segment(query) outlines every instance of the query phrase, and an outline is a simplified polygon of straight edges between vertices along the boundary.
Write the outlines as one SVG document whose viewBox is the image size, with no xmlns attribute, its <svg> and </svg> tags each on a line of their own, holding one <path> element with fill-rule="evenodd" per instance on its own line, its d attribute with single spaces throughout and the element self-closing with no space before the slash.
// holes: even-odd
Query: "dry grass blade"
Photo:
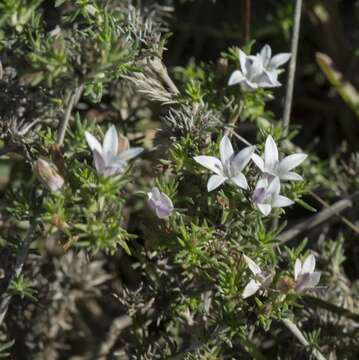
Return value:
<svg viewBox="0 0 359 360">
<path fill-rule="evenodd" d="M 337 216 L 344 222 L 353 230 L 357 233 L 359 233 L 358 227 L 353 224 L 347 219 L 340 215 L 340 211 L 341 212 L 348 208 L 352 206 L 354 201 L 356 201 L 359 197 L 359 192 L 355 192 L 354 194 L 335 203 L 331 205 L 328 204 L 321 199 L 322 203 L 326 208 L 320 212 L 303 221 L 284 232 L 278 236 L 279 241 L 283 244 L 293 239 L 297 236 L 310 230 L 317 226 L 321 225 L 333 217 Z M 318 199 L 317 195 L 314 196 Z"/>
<path fill-rule="evenodd" d="M 292 56 L 290 61 L 288 78 L 286 91 L 285 104 L 283 118 L 284 131 L 288 134 L 288 128 L 289 128 L 291 112 L 293 96 L 296 67 L 298 48 L 300 28 L 301 15 L 302 9 L 302 0 L 297 0 L 296 3 L 294 18 L 294 24 L 292 40 L 291 51 Z"/>
</svg>

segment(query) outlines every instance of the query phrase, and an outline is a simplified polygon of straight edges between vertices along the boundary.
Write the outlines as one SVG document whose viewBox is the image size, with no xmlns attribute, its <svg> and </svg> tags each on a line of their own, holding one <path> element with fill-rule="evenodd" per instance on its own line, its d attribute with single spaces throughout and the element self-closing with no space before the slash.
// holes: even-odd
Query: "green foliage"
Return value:
<svg viewBox="0 0 359 360">
<path fill-rule="evenodd" d="M 14 346 L 15 342 L 14 340 L 3 343 L 0 343 L 0 358 L 6 358 L 10 356 L 11 355 L 8 351 Z"/>
<path fill-rule="evenodd" d="M 16 295 L 21 297 L 22 299 L 27 298 L 33 301 L 36 301 L 36 289 L 34 289 L 29 281 L 22 275 L 20 275 L 20 276 L 11 281 L 10 285 L 9 286 L 9 290 L 10 294 Z"/>
</svg>

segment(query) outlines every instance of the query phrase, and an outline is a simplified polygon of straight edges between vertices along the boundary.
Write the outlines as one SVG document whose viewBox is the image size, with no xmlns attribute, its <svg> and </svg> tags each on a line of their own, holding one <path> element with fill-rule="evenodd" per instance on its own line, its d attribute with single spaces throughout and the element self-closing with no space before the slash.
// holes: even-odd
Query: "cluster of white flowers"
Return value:
<svg viewBox="0 0 359 360">
<path fill-rule="evenodd" d="M 265 141 L 264 159 L 256 154 L 252 154 L 252 159 L 262 173 L 262 177 L 258 181 L 253 193 L 254 202 L 265 217 L 271 212 L 272 208 L 279 207 L 281 208 L 292 205 L 293 201 L 284 196 L 280 195 L 281 181 L 296 181 L 303 180 L 299 174 L 291 171 L 302 163 L 306 159 L 307 155 L 302 153 L 298 153 L 287 156 L 280 160 L 277 145 L 270 134 Z"/>
<path fill-rule="evenodd" d="M 262 174 L 253 192 L 253 200 L 257 207 L 265 217 L 271 212 L 273 208 L 282 208 L 292 205 L 293 201 L 280 194 L 281 190 L 281 181 L 293 181 L 302 180 L 302 177 L 296 173 L 291 171 L 305 160 L 306 154 L 294 154 L 279 160 L 279 156 L 277 147 L 272 137 L 268 136 L 265 144 L 264 159 L 255 153 L 255 146 L 251 146 L 247 147 L 235 155 L 232 145 L 227 135 L 222 138 L 220 145 L 220 159 L 210 156 L 196 156 L 193 160 L 215 173 L 209 179 L 207 186 L 208 191 L 212 191 L 227 181 L 232 183 L 247 191 L 248 184 L 243 171 L 251 159 L 257 165 Z M 272 51 L 269 45 L 265 45 L 257 55 L 247 55 L 241 50 L 239 50 L 239 57 L 241 69 L 234 71 L 230 77 L 228 84 L 231 85 L 240 84 L 243 91 L 253 91 L 259 88 L 270 88 L 277 87 L 281 85 L 278 80 L 278 76 L 281 71 L 280 67 L 290 59 L 291 53 L 281 53 L 272 57 Z"/>
<path fill-rule="evenodd" d="M 290 180 L 302 180 L 302 177 L 296 173 L 291 171 L 305 160 L 306 155 L 300 153 L 291 155 L 279 160 L 279 156 L 277 146 L 271 136 L 268 136 L 265 144 L 264 159 L 255 153 L 255 146 L 248 146 L 235 155 L 231 142 L 227 135 L 224 135 L 220 143 L 220 159 L 212 156 L 197 156 L 193 159 L 201 165 L 215 173 L 208 179 L 207 188 L 209 192 L 217 188 L 227 181 L 245 190 L 248 190 L 248 183 L 243 171 L 251 159 L 257 165 L 262 174 L 253 192 L 253 199 L 256 205 L 263 215 L 268 215 L 274 207 L 281 208 L 293 204 L 293 201 L 284 196 L 280 195 L 281 181 Z"/>
<path fill-rule="evenodd" d="M 269 45 L 265 45 L 257 55 L 246 55 L 241 49 L 239 52 L 240 69 L 233 72 L 228 82 L 228 85 L 233 85 L 240 84 L 243 91 L 253 91 L 259 88 L 272 88 L 281 86 L 281 84 L 278 80 L 278 76 L 281 71 L 280 67 L 286 63 L 290 58 L 291 54 L 289 53 L 281 53 L 272 57 L 272 51 Z"/>
<path fill-rule="evenodd" d="M 321 273 L 315 270 L 316 262 L 314 255 L 310 254 L 302 263 L 297 257 L 294 268 L 294 280 L 290 287 L 292 289 L 298 293 L 301 293 L 307 290 L 315 289 L 319 282 L 320 281 Z M 247 256 L 243 254 L 243 258 L 252 274 L 253 278 L 248 283 L 245 287 L 242 293 L 242 298 L 247 298 L 255 294 L 259 289 L 267 290 L 269 289 L 275 274 L 272 272 L 268 272 L 262 271 L 260 267 L 251 259 Z"/>
</svg>

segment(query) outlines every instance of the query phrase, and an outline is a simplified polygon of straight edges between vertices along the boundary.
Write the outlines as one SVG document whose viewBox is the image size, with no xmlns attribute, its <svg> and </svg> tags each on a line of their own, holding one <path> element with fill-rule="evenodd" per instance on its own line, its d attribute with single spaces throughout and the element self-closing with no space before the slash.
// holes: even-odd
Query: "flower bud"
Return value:
<svg viewBox="0 0 359 360">
<path fill-rule="evenodd" d="M 158 218 L 163 219 L 168 219 L 174 209 L 173 204 L 170 198 L 165 194 L 161 192 L 160 191 L 157 187 L 154 187 L 148 194 L 148 203 L 153 212 L 157 215 Z"/>
<path fill-rule="evenodd" d="M 57 191 L 61 189 L 64 184 L 64 180 L 59 174 L 57 167 L 53 164 L 43 159 L 38 159 L 33 166 L 33 170 L 36 176 L 40 181 L 43 184 L 51 191 Z"/>
</svg>

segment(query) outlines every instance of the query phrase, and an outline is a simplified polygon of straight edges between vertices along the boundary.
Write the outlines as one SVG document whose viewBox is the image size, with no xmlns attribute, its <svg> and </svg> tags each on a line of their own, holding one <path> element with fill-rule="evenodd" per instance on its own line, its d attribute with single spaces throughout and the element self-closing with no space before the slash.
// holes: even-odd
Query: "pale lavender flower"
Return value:
<svg viewBox="0 0 359 360">
<path fill-rule="evenodd" d="M 276 177 L 271 180 L 267 178 L 263 178 L 258 181 L 253 194 L 253 198 L 256 205 L 263 215 L 267 216 L 271 212 L 272 208 L 280 208 L 290 206 L 295 202 L 284 196 L 280 195 L 280 182 L 278 177 Z"/>
<path fill-rule="evenodd" d="M 294 290 L 298 292 L 302 292 L 306 290 L 315 288 L 318 284 L 320 280 L 321 272 L 315 271 L 316 261 L 314 255 L 310 254 L 302 263 L 300 259 L 296 259 L 294 271 L 294 279 L 295 281 L 294 286 Z"/>
<path fill-rule="evenodd" d="M 168 219 L 174 209 L 173 203 L 172 202 L 170 198 L 165 194 L 161 192 L 160 191 L 157 187 L 155 187 L 147 194 L 148 196 L 148 202 L 149 206 L 157 216 L 158 218 L 163 219 Z"/>
<path fill-rule="evenodd" d="M 258 154 L 253 154 L 252 159 L 254 162 L 262 172 L 268 175 L 274 176 L 278 176 L 280 180 L 290 180 L 294 181 L 303 180 L 303 178 L 298 174 L 292 171 L 291 170 L 298 166 L 306 159 L 307 155 L 302 153 L 298 153 L 287 156 L 280 160 L 277 146 L 274 140 L 271 135 L 268 135 L 265 145 L 264 158 L 263 160 Z"/>
<path fill-rule="evenodd" d="M 268 288 L 272 281 L 273 277 L 273 273 L 266 272 L 261 270 L 259 266 L 251 259 L 247 256 L 243 254 L 243 257 L 250 270 L 255 277 L 249 281 L 244 290 L 242 294 L 242 298 L 247 298 L 255 294 L 259 289 L 264 288 Z"/>
<path fill-rule="evenodd" d="M 210 156 L 198 156 L 194 157 L 194 160 L 201 165 L 214 172 L 216 174 L 211 176 L 207 184 L 207 188 L 209 192 L 217 188 L 226 181 L 229 181 L 243 189 L 248 189 L 248 184 L 245 176 L 242 172 L 251 159 L 255 149 L 255 146 L 250 146 L 245 148 L 235 155 L 231 142 L 226 134 L 221 140 L 220 145 L 220 159 Z"/>
<path fill-rule="evenodd" d="M 88 132 L 85 132 L 85 136 L 88 144 L 93 153 L 94 161 L 96 169 L 99 173 L 105 176 L 111 176 L 122 172 L 127 165 L 127 161 L 139 155 L 144 149 L 140 147 L 130 148 L 119 153 L 119 141 L 117 132 L 115 127 L 111 126 L 106 132 L 102 146 L 100 143 L 93 135 Z"/>
<path fill-rule="evenodd" d="M 265 45 L 260 52 L 255 55 L 247 55 L 241 50 L 239 50 L 240 69 L 233 72 L 228 82 L 228 86 L 240 84 L 243 91 L 253 91 L 259 88 L 272 88 L 281 86 L 278 80 L 278 76 L 280 72 L 279 67 L 289 60 L 290 54 L 286 53 L 282 53 L 272 57 L 271 56 L 272 51 L 269 45 Z"/>
</svg>

